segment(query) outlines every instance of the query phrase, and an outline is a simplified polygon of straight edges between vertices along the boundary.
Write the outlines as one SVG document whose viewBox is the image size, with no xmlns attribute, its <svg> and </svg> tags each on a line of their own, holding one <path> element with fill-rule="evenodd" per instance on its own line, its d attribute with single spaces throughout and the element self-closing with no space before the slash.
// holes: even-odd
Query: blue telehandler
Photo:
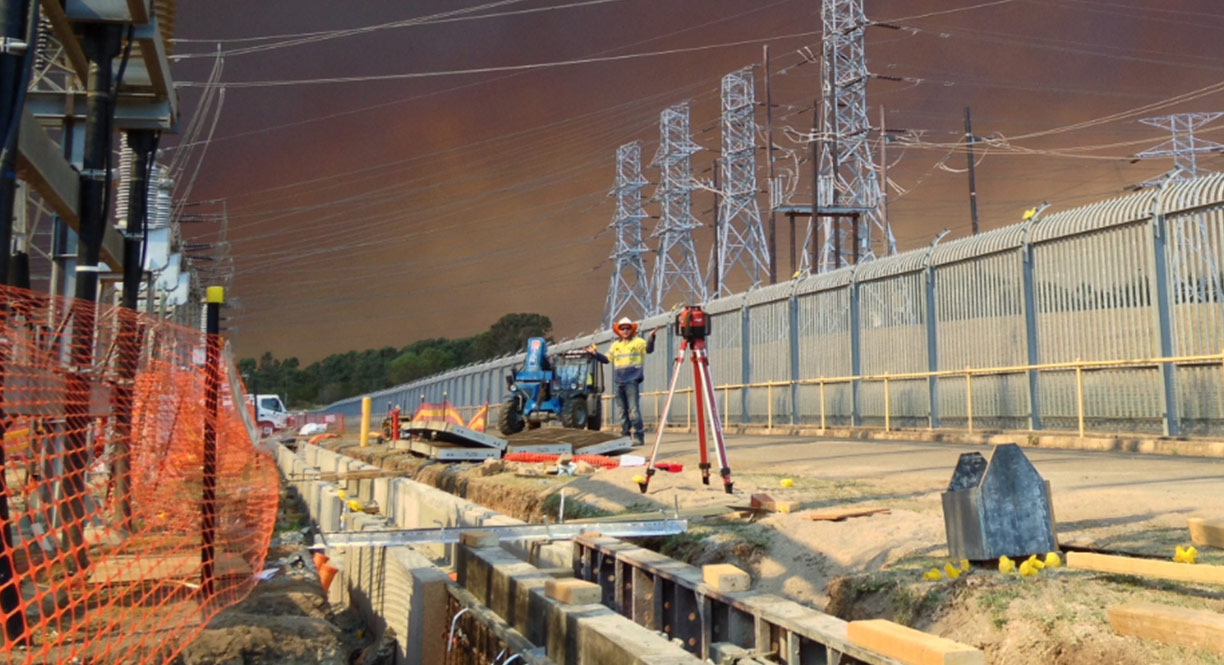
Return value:
<svg viewBox="0 0 1224 665">
<path fill-rule="evenodd" d="M 562 426 L 569 428 L 599 430 L 602 425 L 602 396 L 604 389 L 603 370 L 598 361 L 584 350 L 564 351 L 550 358 L 547 353 L 547 342 L 544 338 L 534 337 L 528 340 L 526 358 L 522 369 L 506 376 L 508 393 L 499 416 L 499 430 L 504 435 L 516 434 L 525 428 L 534 429 L 551 420 L 559 420 Z"/>
</svg>

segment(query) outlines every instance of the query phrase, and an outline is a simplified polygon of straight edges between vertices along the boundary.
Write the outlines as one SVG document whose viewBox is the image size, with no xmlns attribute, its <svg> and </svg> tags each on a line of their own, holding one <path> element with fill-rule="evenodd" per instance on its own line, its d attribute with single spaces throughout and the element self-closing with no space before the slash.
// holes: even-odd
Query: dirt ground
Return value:
<svg viewBox="0 0 1224 665">
<path fill-rule="evenodd" d="M 985 649 L 991 662 L 1019 665 L 1058 663 L 1224 663 L 1224 655 L 1168 647 L 1112 634 L 1105 608 L 1137 599 L 1224 612 L 1224 589 L 1053 569 L 1031 578 L 1001 575 L 992 568 L 977 568 L 955 580 L 925 581 L 922 573 L 948 563 L 940 497 L 960 453 L 983 448 L 937 444 L 800 441 L 780 438 L 742 437 L 730 446 L 735 493 L 725 494 L 716 473 L 709 487 L 701 484 L 691 437 L 668 435 L 660 460 L 685 464 L 682 473 L 656 472 L 645 495 L 633 480 L 644 468 L 617 468 L 579 477 L 519 477 L 520 466 L 492 476 L 475 465 L 426 464 L 381 446 L 358 449 L 339 439 L 331 447 L 443 488 L 504 513 L 532 521 L 555 519 L 559 492 L 565 490 L 568 519 L 653 511 L 690 517 L 690 532 L 649 544 L 669 555 L 697 564 L 731 561 L 752 573 L 755 589 L 774 592 L 847 619 L 888 618 Z M 1171 558 L 1177 545 L 1188 545 L 1187 516 L 1224 516 L 1224 465 L 1212 460 L 1030 450 L 1026 453 L 1052 486 L 1060 543 Z M 745 505 L 759 491 L 780 501 L 798 501 L 796 512 L 770 515 L 756 521 L 726 515 L 718 506 Z M 883 507 L 890 512 L 836 522 L 812 521 L 806 516 L 815 510 L 840 507 Z M 1200 552 L 1199 562 L 1224 564 L 1224 551 Z"/>
<path fill-rule="evenodd" d="M 178 665 L 350 665 L 355 653 L 369 641 L 363 633 L 360 618 L 352 611 L 329 604 L 299 530 L 307 521 L 303 509 L 282 493 L 276 533 L 267 560 L 269 567 L 280 569 L 269 580 L 258 582 L 250 594 L 239 603 L 220 612 L 184 650 L 177 660 Z"/>
</svg>

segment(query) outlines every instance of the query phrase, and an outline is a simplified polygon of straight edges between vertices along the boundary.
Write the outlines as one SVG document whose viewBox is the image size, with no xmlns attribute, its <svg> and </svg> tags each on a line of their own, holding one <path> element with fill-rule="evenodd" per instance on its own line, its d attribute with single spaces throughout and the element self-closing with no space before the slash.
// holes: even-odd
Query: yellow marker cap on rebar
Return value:
<svg viewBox="0 0 1224 665">
<path fill-rule="evenodd" d="M 224 304 L 224 287 L 220 286 L 209 286 L 206 291 L 206 303 L 211 304 Z"/>
</svg>

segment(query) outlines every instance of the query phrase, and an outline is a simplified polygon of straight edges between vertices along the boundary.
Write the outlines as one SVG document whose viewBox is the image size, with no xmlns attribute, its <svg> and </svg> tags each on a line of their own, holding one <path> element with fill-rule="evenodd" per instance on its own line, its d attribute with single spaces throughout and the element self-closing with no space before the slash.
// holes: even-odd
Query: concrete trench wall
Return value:
<svg viewBox="0 0 1224 665">
<path fill-rule="evenodd" d="M 858 648 L 846 639 L 846 621 L 770 594 L 759 592 L 721 593 L 704 584 L 700 569 L 617 539 L 588 537 L 552 544 L 531 551 L 539 567 L 527 562 L 530 547 L 523 543 L 502 542 L 498 547 L 475 548 L 461 545 L 327 550 L 332 563 L 342 569 L 332 585 L 329 600 L 355 607 L 376 635 L 389 625 L 396 630 L 400 663 L 430 664 L 445 650 L 447 587 L 449 580 L 442 567 L 453 567 L 459 582 L 477 600 L 533 644 L 557 665 L 697 665 L 729 645 L 769 654 L 785 665 L 860 662 L 876 665 L 899 665 L 895 660 Z M 277 452 L 278 463 L 307 506 L 320 531 L 445 527 L 463 530 L 522 523 L 445 492 L 404 478 L 320 480 L 321 474 L 380 470 L 375 467 L 316 446 L 300 444 L 298 453 L 281 445 Z M 575 578 L 596 583 L 603 589 L 601 603 L 571 606 L 548 597 L 544 583 L 554 575 L 544 569 L 572 571 Z M 376 501 L 385 514 L 347 513 L 339 492 L 363 502 Z"/>
</svg>

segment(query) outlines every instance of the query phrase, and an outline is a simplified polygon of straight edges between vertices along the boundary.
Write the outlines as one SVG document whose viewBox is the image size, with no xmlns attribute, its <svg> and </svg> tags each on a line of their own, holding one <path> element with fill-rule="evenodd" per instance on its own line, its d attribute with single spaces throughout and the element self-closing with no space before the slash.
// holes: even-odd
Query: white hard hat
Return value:
<svg viewBox="0 0 1224 665">
<path fill-rule="evenodd" d="M 617 323 L 617 327 L 624 325 L 633 325 L 633 321 L 626 317 L 622 317 Z"/>
</svg>

